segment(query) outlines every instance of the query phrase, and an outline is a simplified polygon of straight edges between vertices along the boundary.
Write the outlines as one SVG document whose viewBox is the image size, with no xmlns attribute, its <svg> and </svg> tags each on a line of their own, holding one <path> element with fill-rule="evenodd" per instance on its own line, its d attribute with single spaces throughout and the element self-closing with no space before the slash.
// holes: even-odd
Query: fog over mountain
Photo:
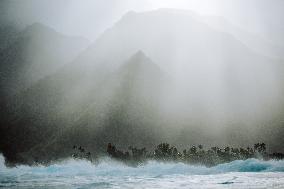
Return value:
<svg viewBox="0 0 284 189">
<path fill-rule="evenodd" d="M 6 40 L 7 47 L 2 49 L 0 53 L 0 63 L 1 93 L 6 96 L 11 96 L 22 90 L 26 89 L 37 82 L 37 81 L 54 72 L 65 64 L 73 60 L 81 51 L 87 47 L 88 41 L 85 39 L 77 37 L 68 37 L 56 32 L 52 29 L 38 23 L 36 23 L 26 27 L 23 31 L 17 33 L 13 32 L 11 34 L 12 27 L 7 27 L 8 33 L 11 37 L 4 36 Z"/>
<path fill-rule="evenodd" d="M 284 119 L 284 80 L 283 47 L 237 27 L 225 19 L 200 15 L 191 11 L 174 9 L 159 9 L 150 11 L 138 12 L 131 11 L 125 14 L 111 27 L 105 30 L 92 44 L 87 47 L 88 42 L 82 38 L 65 36 L 42 24 L 33 24 L 18 32 L 0 51 L 1 98 L 10 97 L 3 105 L 0 133 L 0 150 L 10 163 L 31 163 L 37 160 L 47 161 L 70 156 L 72 146 L 76 144 L 84 146 L 94 154 L 98 155 L 104 153 L 107 142 L 111 142 L 125 149 L 131 145 L 150 147 L 162 141 L 167 141 L 181 147 L 192 144 L 245 146 L 261 141 L 267 143 L 269 150 L 283 151 Z"/>
<path fill-rule="evenodd" d="M 127 0 L 120 1 L 114 0 L 85 0 L 84 3 L 74 0 L 40 0 L 42 1 L 34 0 L 17 1 L 15 0 L 2 0 L 0 3 L 0 22 L 4 25 L 12 22 L 14 27 L 23 27 L 31 24 L 35 22 L 39 22 L 52 27 L 58 31 L 66 34 L 83 36 L 91 40 L 97 39 L 102 32 L 107 28 L 112 26 L 114 22 L 118 20 L 122 15 L 131 10 L 141 12 L 162 8 L 181 9 L 186 9 L 194 11 L 199 14 L 204 15 L 212 15 L 224 17 L 231 23 L 239 27 L 243 30 L 247 31 L 278 45 L 284 46 L 283 28 L 284 18 L 284 10 L 283 12 L 284 2 L 281 0 L 237 0 L 174 0 L 157 0 L 153 1 L 149 0 L 135 0 L 137 1 Z"/>
<path fill-rule="evenodd" d="M 259 54 L 270 57 L 276 59 L 283 59 L 283 55 L 284 49 L 282 44 L 282 46 L 278 44 L 264 38 L 258 34 L 252 33 L 244 30 L 236 26 L 235 26 L 229 22 L 224 17 L 216 16 L 204 16 L 200 18 L 200 19 L 207 24 L 215 29 L 220 31 L 223 32 L 229 33 L 235 37 L 250 48 L 252 50 Z"/>
</svg>

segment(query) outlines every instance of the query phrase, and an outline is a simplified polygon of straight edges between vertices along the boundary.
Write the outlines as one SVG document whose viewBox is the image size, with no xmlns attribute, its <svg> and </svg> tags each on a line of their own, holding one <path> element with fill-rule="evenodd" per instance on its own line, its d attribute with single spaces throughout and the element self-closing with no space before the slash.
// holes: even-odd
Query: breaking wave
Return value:
<svg viewBox="0 0 284 189">
<path fill-rule="evenodd" d="M 265 161 L 256 159 L 238 160 L 228 163 L 221 164 L 210 168 L 203 166 L 194 165 L 190 165 L 182 163 L 166 163 L 154 161 L 150 161 L 146 164 L 140 166 L 136 168 L 127 166 L 120 162 L 115 161 L 108 158 L 102 159 L 99 164 L 95 165 L 90 162 L 82 160 L 75 160 L 71 159 L 67 160 L 47 166 L 27 166 L 21 165 L 13 168 L 9 168 L 5 166 L 3 157 L 1 154 L 0 159 L 0 176 L 4 174 L 15 174 L 57 174 L 72 175 L 89 174 L 101 176 L 106 175 L 111 175 L 113 176 L 118 175 L 122 176 L 123 175 L 160 175 L 183 174 L 193 174 L 197 175 L 199 174 L 203 175 L 208 174 L 217 174 L 231 172 L 284 172 L 284 161 L 282 160 L 277 161 L 273 160 Z"/>
<path fill-rule="evenodd" d="M 136 168 L 127 166 L 119 162 L 114 161 L 108 158 L 101 159 L 100 163 L 95 165 L 87 161 L 70 159 L 47 166 L 25 166 L 23 165 L 12 168 L 5 167 L 3 156 L 0 155 L 0 187 L 16 189 L 17 188 L 100 188 L 166 188 L 195 188 L 199 189 L 210 188 L 227 188 L 227 184 L 232 188 L 264 188 L 284 188 L 284 161 L 264 161 L 255 159 L 239 160 L 209 168 L 202 166 L 191 165 L 180 163 L 166 163 L 151 161 Z"/>
</svg>

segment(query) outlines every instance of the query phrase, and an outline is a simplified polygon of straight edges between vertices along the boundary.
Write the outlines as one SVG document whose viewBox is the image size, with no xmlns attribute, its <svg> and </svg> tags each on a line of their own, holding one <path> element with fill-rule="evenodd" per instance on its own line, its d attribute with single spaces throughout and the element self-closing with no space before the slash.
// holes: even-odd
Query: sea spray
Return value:
<svg viewBox="0 0 284 189">
<path fill-rule="evenodd" d="M 92 164 L 90 161 L 69 159 L 46 166 L 41 165 L 35 166 L 29 166 L 21 165 L 11 168 L 5 166 L 3 156 L 0 156 L 0 187 L 17 188 L 28 188 L 32 187 L 37 188 L 125 188 L 171 188 L 175 187 L 206 188 L 222 188 L 229 184 L 233 188 L 242 188 L 249 187 L 256 188 L 266 186 L 279 188 L 284 187 L 284 160 L 276 161 L 272 160 L 266 161 L 254 159 L 243 160 L 239 160 L 228 163 L 222 164 L 209 168 L 204 166 L 192 165 L 181 163 L 175 163 L 151 161 L 137 167 L 133 167 L 127 166 L 121 162 L 106 158 L 101 159 L 98 164 Z M 203 182 L 202 186 L 197 183 Z"/>
<path fill-rule="evenodd" d="M 0 174 L 11 173 L 15 172 L 20 173 L 45 174 L 66 174 L 70 175 L 85 174 L 89 174 L 104 175 L 108 174 L 115 175 L 127 175 L 150 174 L 152 175 L 167 174 L 216 174 L 230 172 L 284 172 L 284 161 L 282 160 L 277 161 L 273 160 L 265 161 L 256 159 L 238 160 L 228 163 L 220 164 L 216 166 L 208 168 L 204 166 L 198 165 L 194 165 L 186 164 L 182 163 L 149 161 L 143 165 L 136 167 L 131 167 L 126 165 L 121 162 L 117 161 L 107 158 L 100 159 L 99 163 L 96 165 L 88 161 L 82 160 L 67 159 L 63 161 L 52 164 L 48 166 L 39 165 L 37 166 L 29 166 L 21 165 L 11 168 L 7 168 L 4 163 L 4 159 L 2 155 L 0 157 L 0 167 L 1 169 Z"/>
</svg>

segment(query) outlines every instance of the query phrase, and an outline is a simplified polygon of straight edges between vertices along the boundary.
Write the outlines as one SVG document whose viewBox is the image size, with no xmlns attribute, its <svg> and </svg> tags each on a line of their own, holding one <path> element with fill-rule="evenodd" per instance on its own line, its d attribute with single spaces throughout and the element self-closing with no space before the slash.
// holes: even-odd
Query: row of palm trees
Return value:
<svg viewBox="0 0 284 189">
<path fill-rule="evenodd" d="M 254 144 L 253 148 L 249 147 L 245 148 L 234 148 L 230 147 L 220 148 L 216 146 L 209 149 L 204 149 L 203 145 L 192 146 L 188 149 L 184 149 L 181 153 L 175 146 L 172 146 L 167 143 L 162 143 L 156 146 L 153 152 L 148 152 L 145 148 L 141 148 L 129 147 L 129 151 L 124 152 L 120 150 L 117 150 L 115 146 L 109 143 L 107 149 L 107 153 L 112 157 L 116 159 L 121 160 L 128 163 L 131 162 L 138 163 L 142 163 L 148 160 L 169 161 L 181 162 L 193 164 L 202 164 L 208 166 L 213 166 L 217 164 L 238 160 L 252 158 L 277 159 L 284 159 L 284 154 L 278 153 L 268 154 L 266 151 L 266 143 L 258 143 Z"/>
</svg>

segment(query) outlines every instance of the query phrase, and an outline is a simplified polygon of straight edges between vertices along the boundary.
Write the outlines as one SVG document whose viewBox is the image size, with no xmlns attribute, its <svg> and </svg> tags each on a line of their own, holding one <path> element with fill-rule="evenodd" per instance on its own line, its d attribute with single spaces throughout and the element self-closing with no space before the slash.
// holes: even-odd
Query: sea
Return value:
<svg viewBox="0 0 284 189">
<path fill-rule="evenodd" d="M 202 166 L 179 163 L 167 163 L 152 161 L 137 167 L 129 167 L 120 162 L 115 161 L 108 158 L 103 158 L 96 165 L 88 161 L 70 159 L 62 161 L 46 166 L 41 165 L 33 166 L 27 166 L 21 165 L 11 168 L 5 166 L 4 157 L 0 154 L 0 188 L 40 188 L 63 188 L 79 189 L 100 188 L 121 188 L 126 189 L 131 188 L 154 188 L 165 189 L 169 188 L 206 189 L 212 189 L 216 188 L 221 189 L 254 189 L 275 188 L 284 189 L 284 160 L 277 161 L 273 160 L 265 161 L 256 159 L 240 160 L 218 165 L 210 168 Z"/>
</svg>

